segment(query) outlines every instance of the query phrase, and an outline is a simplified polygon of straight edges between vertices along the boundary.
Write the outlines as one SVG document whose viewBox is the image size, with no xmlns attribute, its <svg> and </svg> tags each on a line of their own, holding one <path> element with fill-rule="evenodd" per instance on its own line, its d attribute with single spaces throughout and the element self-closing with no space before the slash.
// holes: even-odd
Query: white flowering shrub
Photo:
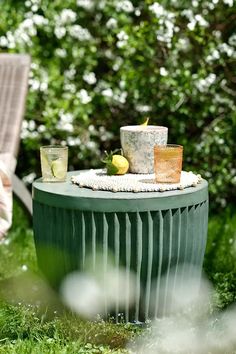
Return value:
<svg viewBox="0 0 236 354">
<path fill-rule="evenodd" d="M 18 168 L 22 175 L 29 174 L 32 181 L 32 171 L 39 175 L 39 163 L 38 150 L 40 145 L 58 142 L 69 145 L 70 151 L 70 167 L 75 169 L 101 166 L 100 160 L 103 150 L 119 147 L 119 126 L 129 124 L 138 124 L 148 115 L 152 124 L 166 125 L 169 129 L 169 142 L 184 144 L 184 169 L 200 172 L 210 182 L 211 204 L 223 206 L 236 195 L 236 112 L 235 93 L 236 77 L 235 73 L 236 51 L 235 16 L 236 0 L 162 0 L 158 1 L 150 0 L 137 1 L 125 0 L 25 0 L 2 0 L 0 16 L 0 51 L 15 52 L 27 52 L 31 54 L 32 59 L 26 117 L 22 128 L 22 154 L 30 158 L 19 159 Z"/>
</svg>

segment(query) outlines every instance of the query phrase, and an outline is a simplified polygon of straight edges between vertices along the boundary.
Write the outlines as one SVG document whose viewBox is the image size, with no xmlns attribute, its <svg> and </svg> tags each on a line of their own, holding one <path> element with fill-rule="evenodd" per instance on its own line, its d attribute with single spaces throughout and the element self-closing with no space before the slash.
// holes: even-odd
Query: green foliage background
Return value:
<svg viewBox="0 0 236 354">
<path fill-rule="evenodd" d="M 103 150 L 119 148 L 119 127 L 123 125 L 138 124 L 148 115 L 152 124 L 164 125 L 169 127 L 169 142 L 183 144 L 185 157 L 184 169 L 199 172 L 209 181 L 212 207 L 223 207 L 236 196 L 236 171 L 235 162 L 236 120 L 235 83 L 236 35 L 235 31 L 236 5 L 235 0 L 203 1 L 195 0 L 191 1 L 115 0 L 53 0 L 2 0 L 0 16 L 0 51 L 30 53 L 32 60 L 27 108 L 22 134 L 21 158 L 18 163 L 18 173 L 32 177 L 31 171 L 40 176 L 38 149 L 41 144 L 60 142 L 70 146 L 70 169 L 77 169 L 101 166 L 100 160 Z"/>
</svg>

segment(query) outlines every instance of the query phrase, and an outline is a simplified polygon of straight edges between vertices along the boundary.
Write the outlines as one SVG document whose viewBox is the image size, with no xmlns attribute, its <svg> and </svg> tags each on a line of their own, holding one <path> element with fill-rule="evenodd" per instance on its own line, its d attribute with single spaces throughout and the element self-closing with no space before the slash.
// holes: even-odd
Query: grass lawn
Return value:
<svg viewBox="0 0 236 354">
<path fill-rule="evenodd" d="M 144 331 L 132 325 L 115 325 L 111 323 L 104 323 L 103 321 L 91 322 L 80 319 L 65 309 L 56 295 L 43 281 L 38 270 L 33 239 L 32 227 L 24 211 L 15 200 L 14 205 L 14 219 L 13 226 L 7 239 L 0 244 L 0 353 L 33 353 L 38 354 L 59 353 L 128 353 L 126 346 L 129 341 L 134 342 L 138 336 L 143 335 Z M 210 217 L 208 242 L 204 265 L 205 272 L 214 285 L 216 291 L 213 296 L 212 305 L 213 312 L 221 311 L 236 300 L 236 215 L 231 208 L 218 216 Z M 227 352 L 222 350 L 222 354 Z"/>
</svg>

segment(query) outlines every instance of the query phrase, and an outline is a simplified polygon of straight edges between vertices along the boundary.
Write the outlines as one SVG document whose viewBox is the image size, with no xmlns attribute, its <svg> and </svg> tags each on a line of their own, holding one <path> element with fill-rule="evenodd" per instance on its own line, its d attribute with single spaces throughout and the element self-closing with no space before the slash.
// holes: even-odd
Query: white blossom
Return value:
<svg viewBox="0 0 236 354">
<path fill-rule="evenodd" d="M 108 29 L 112 29 L 117 27 L 117 20 L 113 18 L 111 18 L 107 21 L 106 26 Z"/>
<path fill-rule="evenodd" d="M 74 137 L 68 136 L 66 142 L 68 146 L 79 146 L 81 143 L 81 141 L 79 137 Z"/>
<path fill-rule="evenodd" d="M 34 91 L 38 91 L 40 88 L 40 81 L 36 79 L 29 79 L 29 85 L 33 92 Z"/>
<path fill-rule="evenodd" d="M 121 31 L 117 34 L 117 38 L 120 40 L 124 40 L 124 41 L 128 40 L 129 37 L 126 32 L 122 30 L 123 31 Z"/>
<path fill-rule="evenodd" d="M 64 27 L 56 27 L 54 30 L 55 36 L 59 39 L 63 38 L 66 34 L 66 28 Z"/>
<path fill-rule="evenodd" d="M 108 97 L 112 97 L 113 95 L 113 90 L 111 88 L 107 88 L 105 89 L 101 92 L 103 96 Z"/>
<path fill-rule="evenodd" d="M 70 80 L 73 80 L 75 77 L 76 72 L 75 68 L 70 68 L 70 69 L 65 71 L 64 74 L 64 76 Z"/>
<path fill-rule="evenodd" d="M 198 13 L 195 17 L 196 22 L 200 25 L 199 26 L 205 27 L 209 26 L 209 23 L 199 14 Z"/>
<path fill-rule="evenodd" d="M 69 92 L 73 94 L 76 93 L 76 85 L 73 83 L 65 83 L 64 86 L 64 90 Z"/>
<path fill-rule="evenodd" d="M 88 29 L 84 28 L 79 25 L 74 25 L 70 27 L 69 27 L 68 31 L 71 36 L 81 41 L 83 41 L 90 40 L 92 37 Z"/>
<path fill-rule="evenodd" d="M 27 265 L 22 265 L 22 268 L 21 266 L 22 271 L 27 271 L 28 269 Z"/>
<path fill-rule="evenodd" d="M 32 184 L 35 178 L 36 178 L 36 173 L 34 172 L 32 172 L 22 178 L 24 183 L 28 184 Z M 23 265 L 22 267 L 22 271 L 23 270 L 27 270 L 27 266 L 25 265 Z M 24 269 L 23 268 L 24 266 Z M 25 268 L 26 266 L 26 269 Z"/>
<path fill-rule="evenodd" d="M 236 34 L 234 34 L 230 36 L 228 41 L 230 45 L 236 47 Z"/>
<path fill-rule="evenodd" d="M 77 96 L 80 100 L 82 104 L 86 104 L 90 102 L 91 102 L 92 99 L 91 96 L 90 97 L 88 93 L 85 89 L 81 89 L 77 95 Z"/>
<path fill-rule="evenodd" d="M 59 22 L 59 23 L 63 25 L 68 24 L 75 22 L 77 16 L 75 12 L 73 10 L 69 9 L 63 9 L 59 16 L 58 15 L 57 19 Z"/>
<path fill-rule="evenodd" d="M 224 4 L 229 5 L 231 8 L 234 4 L 234 0 L 223 0 Z"/>
<path fill-rule="evenodd" d="M 95 84 L 97 80 L 94 72 L 89 72 L 91 73 L 85 73 L 83 76 L 83 80 L 89 84 L 91 85 Z"/>
<path fill-rule="evenodd" d="M 159 29 L 156 31 L 157 39 L 158 40 L 162 42 L 166 42 L 168 47 L 170 47 L 172 39 L 174 32 L 179 30 L 175 25 L 174 21 L 175 17 L 175 14 L 169 11 L 168 11 L 161 5 L 157 2 L 153 3 L 150 7 L 149 5 L 149 10 L 154 13 L 154 14 L 159 20 Z"/>
<path fill-rule="evenodd" d="M 124 11 L 125 12 L 130 13 L 134 11 L 134 7 L 131 1 L 127 0 L 121 0 L 117 2 L 116 6 L 116 10 L 120 12 Z"/>
<path fill-rule="evenodd" d="M 120 68 L 123 62 L 123 58 L 118 56 L 117 58 L 116 56 L 115 62 L 112 68 L 113 68 L 114 71 L 118 71 Z"/>
<path fill-rule="evenodd" d="M 39 26 L 43 26 L 48 24 L 48 19 L 47 19 L 44 17 L 40 15 L 36 14 L 35 13 L 32 17 L 32 20 L 35 25 Z"/>
<path fill-rule="evenodd" d="M 218 60 L 220 58 L 220 54 L 218 50 L 216 49 L 215 49 L 206 57 L 206 61 L 209 62 L 211 62 L 215 60 Z"/>
<path fill-rule="evenodd" d="M 129 38 L 129 37 L 126 32 L 122 30 L 123 31 L 120 31 L 117 35 L 118 40 L 117 45 L 118 48 L 121 48 L 125 46 L 126 45 Z"/>
<path fill-rule="evenodd" d="M 210 86 L 214 83 L 216 79 L 216 75 L 214 73 L 210 73 L 205 79 L 201 79 L 196 82 L 196 86 L 199 91 L 202 92 L 206 92 Z"/>
<path fill-rule="evenodd" d="M 77 4 L 78 6 L 83 8 L 87 10 L 91 10 L 93 8 L 94 4 L 94 0 L 77 0 Z"/>
<path fill-rule="evenodd" d="M 42 124 L 40 125 L 39 125 L 37 129 L 39 133 L 44 133 L 46 130 L 46 126 Z"/>
<path fill-rule="evenodd" d="M 66 50 L 61 48 L 57 48 L 55 51 L 55 54 L 59 57 L 64 58 L 68 55 L 67 54 Z"/>
<path fill-rule="evenodd" d="M 5 36 L 1 36 L 0 39 L 0 47 L 7 47 L 8 45 L 8 41 L 6 37 Z"/>
<path fill-rule="evenodd" d="M 229 46 L 227 43 L 223 43 L 219 45 L 218 48 L 221 53 L 223 53 L 227 54 L 227 56 L 231 57 L 234 53 L 235 52 L 233 47 Z"/>
<path fill-rule="evenodd" d="M 57 123 L 57 129 L 62 130 L 69 132 L 73 132 L 73 122 L 74 116 L 70 113 L 65 113 L 62 109 L 59 113 L 59 119 Z"/>
<path fill-rule="evenodd" d="M 30 120 L 28 123 L 28 129 L 31 131 L 35 130 L 36 126 L 36 124 L 34 120 Z"/>
<path fill-rule="evenodd" d="M 168 74 L 168 72 L 165 67 L 160 67 L 160 75 L 163 76 L 167 76 Z"/>
<path fill-rule="evenodd" d="M 43 92 L 47 90 L 48 88 L 48 82 L 46 81 L 41 81 L 43 82 L 40 81 L 36 78 L 30 78 L 29 81 L 29 85 L 31 90 L 34 91 L 39 91 Z M 45 80 L 47 79 L 46 77 Z"/>
<path fill-rule="evenodd" d="M 163 16 L 165 14 L 165 10 L 163 6 L 156 2 L 150 6 L 149 7 L 150 11 L 152 11 L 156 16 L 157 17 Z"/>
<path fill-rule="evenodd" d="M 139 104 L 136 106 L 136 110 L 139 112 L 143 113 L 151 111 L 151 106 L 147 105 Z"/>
<path fill-rule="evenodd" d="M 119 103 L 123 104 L 127 101 L 126 100 L 128 93 L 125 91 L 121 92 L 116 92 L 113 97 L 115 101 L 119 102 Z"/>
</svg>

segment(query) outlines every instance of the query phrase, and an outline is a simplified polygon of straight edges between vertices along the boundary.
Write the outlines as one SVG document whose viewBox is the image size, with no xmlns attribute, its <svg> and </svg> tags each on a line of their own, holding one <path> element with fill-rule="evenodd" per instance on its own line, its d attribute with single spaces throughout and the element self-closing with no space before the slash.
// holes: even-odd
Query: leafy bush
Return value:
<svg viewBox="0 0 236 354">
<path fill-rule="evenodd" d="M 181 1 L 125 0 L 76 0 L 28 0 L 24 2 L 15 0 L 1 0 L 0 29 L 0 50 L 11 52 L 29 52 L 32 57 L 32 62 L 27 110 L 22 132 L 22 145 L 21 154 L 27 158 L 19 159 L 18 169 L 21 174 L 39 173 L 38 150 L 40 145 L 59 141 L 70 146 L 70 168 L 99 167 L 102 150 L 119 147 L 119 127 L 128 124 L 138 124 L 146 115 L 150 116 L 152 124 L 166 125 L 169 129 L 169 141 L 184 144 L 185 152 L 185 169 L 198 171 L 209 180 L 213 206 L 223 206 L 235 196 L 236 189 L 235 164 L 236 153 L 235 146 L 236 132 L 235 75 L 233 71 L 233 65 L 236 58 L 236 36 L 233 32 L 235 19 L 235 0 L 210 1 L 206 0 Z"/>
</svg>

